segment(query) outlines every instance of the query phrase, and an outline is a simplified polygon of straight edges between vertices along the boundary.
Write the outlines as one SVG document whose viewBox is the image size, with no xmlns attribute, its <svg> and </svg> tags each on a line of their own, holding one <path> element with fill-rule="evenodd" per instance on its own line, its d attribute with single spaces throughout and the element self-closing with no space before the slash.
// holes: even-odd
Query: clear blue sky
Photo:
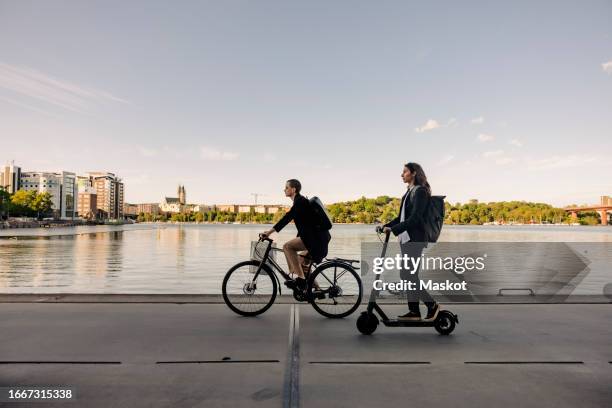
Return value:
<svg viewBox="0 0 612 408">
<path fill-rule="evenodd" d="M 261 193 L 260 202 L 287 202 L 282 193 L 284 179 L 299 178 L 307 195 L 318 194 L 325 202 L 403 193 L 400 172 L 406 160 L 422 163 L 437 194 L 446 194 L 451 202 L 476 198 L 483 201 L 520 199 L 549 202 L 558 205 L 593 202 L 612 191 L 612 7 L 611 1 L 424 2 L 420 1 L 234 1 L 162 2 L 0 1 L 0 161 L 13 160 L 25 170 L 112 171 L 124 178 L 128 202 L 156 202 L 164 195 L 175 195 L 177 183 L 185 184 L 189 203 L 253 202 L 252 193 Z"/>
</svg>

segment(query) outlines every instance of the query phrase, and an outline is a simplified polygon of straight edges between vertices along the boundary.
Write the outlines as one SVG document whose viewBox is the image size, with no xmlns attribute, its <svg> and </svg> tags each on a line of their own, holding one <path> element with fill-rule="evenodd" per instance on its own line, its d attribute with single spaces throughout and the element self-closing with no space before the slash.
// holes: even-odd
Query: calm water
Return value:
<svg viewBox="0 0 612 408">
<path fill-rule="evenodd" d="M 257 234 L 270 226 L 260 225 L 165 225 L 140 224 L 118 227 L 107 226 L 43 229 L 0 230 L 0 293 L 55 293 L 59 292 L 86 293 L 220 293 L 220 284 L 225 273 L 230 266 L 249 257 L 251 241 L 257 239 Z M 612 227 L 513 226 L 445 226 L 441 241 L 509 241 L 612 242 Z M 333 229 L 329 255 L 359 258 L 361 241 L 378 241 L 372 225 L 336 225 Z M 295 236 L 295 228 L 291 225 L 273 238 L 281 243 Z"/>
</svg>

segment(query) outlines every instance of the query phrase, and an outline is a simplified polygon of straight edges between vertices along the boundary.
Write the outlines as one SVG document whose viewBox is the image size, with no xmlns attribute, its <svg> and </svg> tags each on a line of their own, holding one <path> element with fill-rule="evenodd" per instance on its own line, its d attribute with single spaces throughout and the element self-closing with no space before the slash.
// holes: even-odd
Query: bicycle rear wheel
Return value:
<svg viewBox="0 0 612 408">
<path fill-rule="evenodd" d="M 259 261 L 246 261 L 235 265 L 227 272 L 222 284 L 222 290 L 223 298 L 228 307 L 234 312 L 243 316 L 255 316 L 265 312 L 274 302 L 277 295 L 277 283 L 273 273 L 268 266 L 264 264 L 256 280 L 254 280 L 256 271 L 259 265 Z"/>
<path fill-rule="evenodd" d="M 361 302 L 362 296 L 362 286 L 361 281 L 357 273 L 353 268 L 346 264 L 337 262 L 333 262 L 323 265 L 315 270 L 310 277 L 308 283 L 308 290 L 312 306 L 317 312 L 326 317 L 333 318 L 340 318 L 348 316 L 358 308 Z"/>
</svg>

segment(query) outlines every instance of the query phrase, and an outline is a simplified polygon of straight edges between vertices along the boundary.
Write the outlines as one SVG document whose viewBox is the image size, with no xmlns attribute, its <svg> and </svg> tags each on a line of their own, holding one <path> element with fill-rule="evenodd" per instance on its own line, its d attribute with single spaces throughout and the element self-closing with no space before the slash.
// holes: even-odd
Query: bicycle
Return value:
<svg viewBox="0 0 612 408">
<path fill-rule="evenodd" d="M 286 285 L 295 287 L 293 278 L 283 270 L 270 254 L 274 251 L 282 252 L 280 248 L 273 247 L 273 240 L 260 234 L 253 251 L 254 255 L 251 260 L 238 263 L 229 269 L 224 278 L 222 285 L 223 298 L 228 307 L 237 314 L 244 316 L 255 316 L 263 313 L 271 307 L 281 289 L 279 274 L 284 280 Z M 307 284 L 307 291 L 302 291 L 297 288 L 293 289 L 293 298 L 299 302 L 309 302 L 318 313 L 329 318 L 343 318 L 353 313 L 361 303 L 362 295 L 362 283 L 354 265 L 358 260 L 339 258 L 325 258 L 321 263 L 310 262 L 309 271 L 314 265 L 314 272 L 306 274 Z"/>
</svg>

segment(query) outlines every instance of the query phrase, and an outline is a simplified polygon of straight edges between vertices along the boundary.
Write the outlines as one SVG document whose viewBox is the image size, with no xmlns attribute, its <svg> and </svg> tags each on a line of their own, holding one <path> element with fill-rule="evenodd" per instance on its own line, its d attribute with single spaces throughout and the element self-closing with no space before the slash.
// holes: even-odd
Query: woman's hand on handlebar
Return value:
<svg viewBox="0 0 612 408">
<path fill-rule="evenodd" d="M 382 226 L 377 226 L 376 229 L 377 232 L 386 234 L 390 234 L 391 232 L 391 228 Z"/>
</svg>

